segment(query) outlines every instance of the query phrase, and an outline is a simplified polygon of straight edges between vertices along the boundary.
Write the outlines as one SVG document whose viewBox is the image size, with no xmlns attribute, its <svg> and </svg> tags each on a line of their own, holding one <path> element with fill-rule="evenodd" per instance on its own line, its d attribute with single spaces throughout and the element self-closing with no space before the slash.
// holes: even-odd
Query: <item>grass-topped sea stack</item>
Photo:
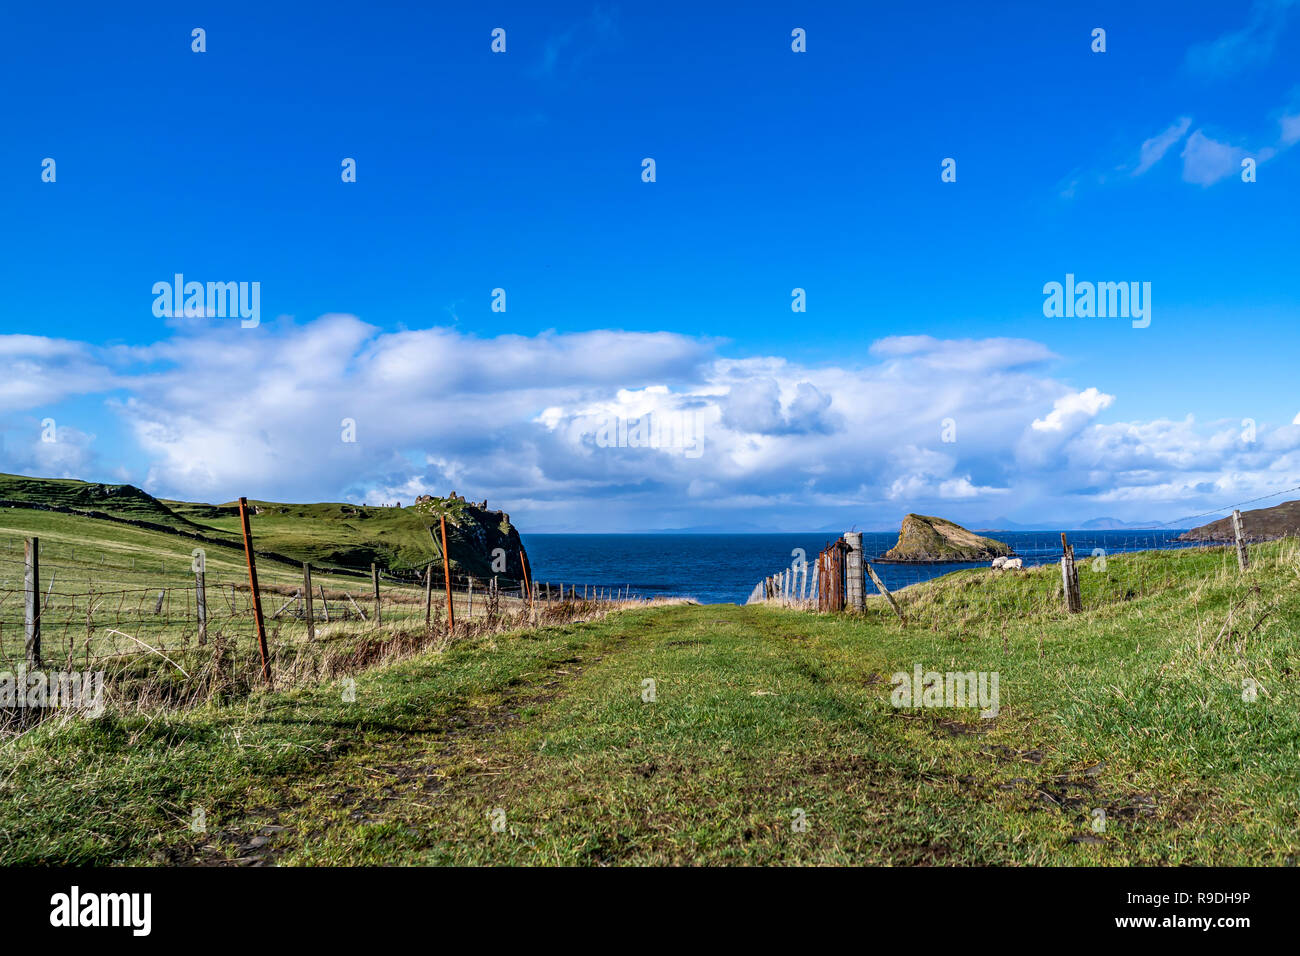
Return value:
<svg viewBox="0 0 1300 956">
<path fill-rule="evenodd" d="M 999 556 L 1009 556 L 1015 553 L 1008 545 L 994 539 L 978 535 L 951 521 L 939 517 L 909 514 L 903 520 L 897 544 L 877 560 L 888 562 L 941 563 L 986 561 Z"/>
</svg>

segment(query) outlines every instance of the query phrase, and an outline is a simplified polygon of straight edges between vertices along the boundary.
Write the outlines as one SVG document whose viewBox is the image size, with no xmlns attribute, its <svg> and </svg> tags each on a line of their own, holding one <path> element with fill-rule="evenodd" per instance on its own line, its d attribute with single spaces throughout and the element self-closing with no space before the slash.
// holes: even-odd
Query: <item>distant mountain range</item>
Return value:
<svg viewBox="0 0 1300 956">
<path fill-rule="evenodd" d="M 1193 519 L 1181 518 L 1172 522 L 1140 521 L 1126 521 L 1109 517 L 1098 517 L 1081 522 L 1073 521 L 1064 521 L 1027 524 L 1016 522 L 1006 518 L 997 518 L 986 521 L 974 522 L 969 523 L 972 528 L 979 531 L 1052 531 L 1088 530 L 1093 531 L 1116 530 L 1182 530 L 1191 526 Z"/>
<path fill-rule="evenodd" d="M 1182 518 L 1166 523 L 1151 521 L 1125 521 L 1109 517 L 1099 517 L 1080 522 L 1074 520 L 1066 521 L 1031 523 L 1017 522 L 1005 517 L 963 522 L 964 526 L 980 533 L 1001 531 L 1032 532 L 1135 530 L 1183 530 L 1193 527 L 1197 518 Z M 789 533 L 826 534 L 837 536 L 847 530 L 853 530 L 870 533 L 899 533 L 903 518 L 890 523 L 872 522 L 856 522 L 851 525 L 832 524 L 796 531 L 763 527 L 752 522 L 697 525 L 667 529 L 656 529 L 644 533 L 661 534 L 768 534 Z"/>
</svg>

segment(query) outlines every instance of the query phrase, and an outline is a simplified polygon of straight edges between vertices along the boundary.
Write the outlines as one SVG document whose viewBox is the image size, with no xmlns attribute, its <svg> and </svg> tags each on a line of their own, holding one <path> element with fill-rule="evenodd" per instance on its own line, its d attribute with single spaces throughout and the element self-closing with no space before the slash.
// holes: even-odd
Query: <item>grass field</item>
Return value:
<svg viewBox="0 0 1300 956">
<path fill-rule="evenodd" d="M 1085 613 L 1068 617 L 1058 609 L 1058 570 L 960 572 L 903 591 L 906 629 L 874 602 L 864 617 L 825 616 L 767 607 L 677 606 L 624 611 L 592 622 L 475 638 L 355 675 L 355 700 L 333 684 L 193 710 L 47 722 L 5 746 L 0 783 L 0 858 L 6 863 L 551 864 L 992 864 L 1292 864 L 1300 847 L 1300 637 L 1300 567 L 1295 540 L 1252 546 L 1253 568 L 1243 576 L 1224 548 L 1113 556 L 1102 573 L 1080 570 Z M 926 670 L 995 671 L 1000 675 L 1000 712 L 989 720 L 970 710 L 893 707 L 891 674 Z"/>
</svg>

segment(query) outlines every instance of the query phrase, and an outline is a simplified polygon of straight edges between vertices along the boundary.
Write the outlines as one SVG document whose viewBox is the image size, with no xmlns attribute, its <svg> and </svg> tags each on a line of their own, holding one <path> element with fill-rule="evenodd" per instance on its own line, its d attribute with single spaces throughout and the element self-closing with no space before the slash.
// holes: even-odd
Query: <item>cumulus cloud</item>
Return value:
<svg viewBox="0 0 1300 956">
<path fill-rule="evenodd" d="M 1032 429 L 1040 431 L 1060 432 L 1064 431 L 1068 423 L 1091 418 L 1114 401 L 1114 396 L 1102 393 L 1095 388 L 1089 388 L 1081 392 L 1064 395 L 1054 401 L 1052 411 L 1042 419 L 1035 419 L 1031 425 Z"/>
<path fill-rule="evenodd" d="M 103 478 L 129 466 L 131 479 L 159 495 L 222 501 L 241 495 L 284 500 L 408 501 L 420 492 L 451 490 L 502 505 L 528 530 L 613 530 L 740 522 L 761 527 L 888 524 L 906 510 L 929 511 L 971 520 L 1010 511 L 1028 519 L 1065 514 L 1169 519 L 1298 482 L 1300 426 L 1261 427 L 1249 443 L 1228 423 L 1105 421 L 1123 398 L 1061 381 L 1053 371 L 1056 356 L 1040 342 L 1008 338 L 957 340 L 902 335 L 876 341 L 866 360 L 814 366 L 771 356 L 730 359 L 719 342 L 691 336 L 611 330 L 482 338 L 442 327 L 388 333 L 349 315 L 327 315 L 309 323 L 269 322 L 255 330 L 184 327 L 152 345 L 110 350 L 32 337 L 0 336 L 0 352 L 16 362 L 4 393 L 13 407 L 37 421 L 45 404 L 73 394 L 94 395 L 121 424 L 129 441 L 122 447 L 98 448 L 90 431 L 59 451 L 7 446 L 1 468 Z"/>
</svg>

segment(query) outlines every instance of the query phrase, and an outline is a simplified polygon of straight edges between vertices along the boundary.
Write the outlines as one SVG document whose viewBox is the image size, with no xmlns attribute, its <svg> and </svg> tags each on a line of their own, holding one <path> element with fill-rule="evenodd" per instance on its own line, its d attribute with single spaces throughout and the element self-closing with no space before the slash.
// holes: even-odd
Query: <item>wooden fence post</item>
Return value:
<svg viewBox="0 0 1300 956">
<path fill-rule="evenodd" d="M 471 575 L 468 579 L 468 602 L 467 617 L 472 619 L 473 613 L 473 590 L 474 580 Z"/>
<path fill-rule="evenodd" d="M 359 607 L 349 592 L 345 591 L 345 594 L 354 609 L 363 621 L 367 620 L 363 610 Z"/>
<path fill-rule="evenodd" d="M 379 576 L 377 568 L 377 564 L 372 562 L 371 566 L 374 613 L 374 623 L 378 626 L 381 622 L 381 604 L 379 584 Z"/>
<path fill-rule="evenodd" d="M 891 593 L 869 563 L 864 562 L 865 569 L 880 593 L 884 596 L 900 620 L 903 625 L 906 625 L 906 619 L 900 607 Z"/>
<path fill-rule="evenodd" d="M 281 613 L 292 604 L 301 599 L 300 598 L 300 593 L 296 590 L 294 594 L 280 606 L 272 616 L 272 620 L 278 618 Z"/>
<path fill-rule="evenodd" d="M 431 561 L 426 568 L 425 595 L 425 621 L 426 629 L 431 626 L 432 592 L 432 581 L 433 565 Z"/>
<path fill-rule="evenodd" d="M 1242 517 L 1240 510 L 1234 510 L 1232 516 L 1239 570 L 1245 572 L 1249 567 L 1249 559 L 1243 529 Z"/>
<path fill-rule="evenodd" d="M 264 623 L 252 544 L 247 498 L 241 497 L 239 501 L 239 509 L 250 582 L 250 586 L 258 644 L 262 662 L 263 679 L 267 684 L 271 684 L 271 675 Z"/>
<path fill-rule="evenodd" d="M 1063 553 L 1061 561 L 1064 603 L 1067 613 L 1077 613 L 1082 610 L 1082 606 L 1077 569 L 1075 563 L 1073 547 L 1067 543 L 1066 534 L 1062 531 L 1061 538 Z"/>
<path fill-rule="evenodd" d="M 316 637 L 314 617 L 313 587 L 311 577 L 311 568 L 309 562 L 303 562 L 304 586 L 308 641 L 314 641 Z"/>
<path fill-rule="evenodd" d="M 198 623 L 198 641 L 200 645 L 206 644 L 207 636 L 207 610 L 206 603 L 205 570 L 199 570 L 195 572 L 196 584 L 196 603 Z"/>
<path fill-rule="evenodd" d="M 27 665 L 33 669 L 41 669 L 41 603 L 39 573 L 39 538 L 32 537 L 25 540 L 25 571 L 24 575 L 25 603 L 25 645 Z"/>
<path fill-rule="evenodd" d="M 863 571 L 862 533 L 857 532 L 849 532 L 842 535 L 847 549 L 845 564 L 847 600 L 848 611 L 859 613 L 865 612 L 865 581 Z"/>
</svg>

